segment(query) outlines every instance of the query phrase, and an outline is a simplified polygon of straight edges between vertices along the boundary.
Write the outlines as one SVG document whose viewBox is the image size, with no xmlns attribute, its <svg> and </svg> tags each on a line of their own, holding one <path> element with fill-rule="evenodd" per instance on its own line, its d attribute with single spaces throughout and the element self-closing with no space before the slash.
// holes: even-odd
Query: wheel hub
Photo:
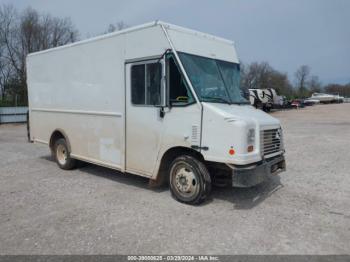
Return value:
<svg viewBox="0 0 350 262">
<path fill-rule="evenodd" d="M 192 170 L 188 168 L 184 167 L 177 169 L 177 171 L 175 177 L 177 190 L 181 193 L 188 194 L 192 194 L 196 191 L 197 187 L 197 183 L 196 178 Z"/>
<path fill-rule="evenodd" d="M 66 162 L 68 157 L 68 153 L 66 149 L 63 145 L 59 144 L 56 149 L 56 154 L 58 162 L 62 165 L 64 165 Z"/>
</svg>

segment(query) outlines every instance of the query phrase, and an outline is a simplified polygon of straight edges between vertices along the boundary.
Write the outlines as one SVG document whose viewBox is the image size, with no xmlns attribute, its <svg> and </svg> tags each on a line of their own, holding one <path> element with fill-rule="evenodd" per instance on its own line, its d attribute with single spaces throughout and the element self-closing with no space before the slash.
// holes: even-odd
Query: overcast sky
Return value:
<svg viewBox="0 0 350 262">
<path fill-rule="evenodd" d="M 254 61 L 267 61 L 275 68 L 288 74 L 293 82 L 295 69 L 304 63 L 311 67 L 311 73 L 319 76 L 324 85 L 330 82 L 345 83 L 350 82 L 350 0 L 228 0 L 136 0 L 0 0 L 0 3 L 10 3 L 21 10 L 29 6 L 43 12 L 62 17 L 70 17 L 84 38 L 88 35 L 95 35 L 105 31 L 108 25 L 122 20 L 129 25 L 136 25 L 155 20 L 160 20 L 227 38 L 235 41 L 240 60 L 247 63 Z"/>
</svg>

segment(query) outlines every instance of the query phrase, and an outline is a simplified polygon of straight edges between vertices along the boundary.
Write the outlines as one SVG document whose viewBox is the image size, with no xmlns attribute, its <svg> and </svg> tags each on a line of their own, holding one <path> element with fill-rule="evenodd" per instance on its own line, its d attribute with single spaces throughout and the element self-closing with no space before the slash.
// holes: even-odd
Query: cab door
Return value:
<svg viewBox="0 0 350 262">
<path fill-rule="evenodd" d="M 129 172 L 145 176 L 151 176 L 155 167 L 160 146 L 163 123 L 163 119 L 160 115 L 165 100 L 164 71 L 164 62 L 161 60 L 150 60 L 146 61 L 131 63 L 126 63 L 125 67 L 126 73 L 126 99 L 125 103 L 126 107 L 125 154 L 125 170 Z"/>
</svg>

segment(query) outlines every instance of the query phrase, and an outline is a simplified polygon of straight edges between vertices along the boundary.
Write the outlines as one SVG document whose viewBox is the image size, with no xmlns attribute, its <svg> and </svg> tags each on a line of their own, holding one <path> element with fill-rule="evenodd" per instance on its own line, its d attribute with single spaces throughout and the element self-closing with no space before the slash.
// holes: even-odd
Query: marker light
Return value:
<svg viewBox="0 0 350 262">
<path fill-rule="evenodd" d="M 232 147 L 229 151 L 230 156 L 231 155 L 234 155 L 235 153 L 235 151 Z"/>
</svg>

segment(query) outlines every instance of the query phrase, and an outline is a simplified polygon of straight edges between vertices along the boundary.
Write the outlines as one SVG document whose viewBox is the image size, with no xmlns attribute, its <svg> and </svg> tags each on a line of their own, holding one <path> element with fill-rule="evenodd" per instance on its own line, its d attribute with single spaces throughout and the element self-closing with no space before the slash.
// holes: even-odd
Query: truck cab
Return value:
<svg viewBox="0 0 350 262">
<path fill-rule="evenodd" d="M 145 163 L 149 163 L 149 172 L 153 179 L 158 180 L 165 177 L 168 181 L 173 195 L 177 200 L 187 203 L 198 203 L 202 201 L 208 196 L 212 183 L 223 185 L 225 183 L 235 187 L 252 187 L 285 170 L 284 150 L 282 129 L 279 121 L 268 114 L 251 106 L 249 101 L 243 97 L 240 87 L 240 68 L 239 63 L 169 49 L 157 60 L 141 62 L 142 71 L 141 78 L 146 74 L 145 82 L 146 96 L 143 89 L 137 95 L 136 79 L 138 62 L 134 62 L 127 66 L 127 72 L 131 73 L 125 79 L 131 79 L 129 88 L 127 85 L 127 111 L 132 112 L 127 119 L 127 127 L 129 138 L 126 143 L 129 151 L 126 156 L 128 166 L 139 167 L 131 171 L 144 175 Z M 157 102 L 153 106 L 137 105 L 132 101 L 134 96 L 141 97 L 143 102 L 147 103 L 147 98 L 156 97 Z M 150 73 L 148 67 L 152 65 L 158 68 L 158 74 Z M 134 121 L 141 116 L 146 122 L 141 124 L 140 120 Z M 147 116 L 146 111 L 153 111 L 152 115 Z M 132 150 L 133 146 L 143 150 Z M 150 141 L 155 147 L 149 148 Z M 153 117 L 157 110 L 159 116 Z M 158 80 L 155 80 L 154 75 L 158 75 Z M 128 97 L 132 98 L 128 105 Z M 150 159 L 153 153 L 154 161 Z M 153 162 L 158 163 L 154 168 Z M 156 127 L 149 130 L 150 126 Z M 148 82 L 148 78 L 153 79 Z"/>
<path fill-rule="evenodd" d="M 161 108 L 159 112 L 164 112 L 164 118 L 171 114 L 173 107 L 178 107 L 180 111 L 188 107 L 195 107 L 199 105 L 201 120 L 198 126 L 193 125 L 191 135 L 185 135 L 183 139 L 189 139 L 191 143 L 190 147 L 198 152 L 193 159 L 200 159 L 209 173 L 211 183 L 218 183 L 222 185 L 223 181 L 229 182 L 233 187 L 252 187 L 285 170 L 284 150 L 282 129 L 279 121 L 268 114 L 251 106 L 249 101 L 244 98 L 240 89 L 240 64 L 186 53 L 178 52 L 178 61 L 173 53 L 169 52 L 166 57 L 167 73 L 167 91 L 169 96 L 165 106 L 169 109 L 168 113 Z M 196 191 L 196 185 L 200 186 L 201 182 L 193 173 L 194 168 L 189 165 L 179 171 L 170 170 L 170 185 L 175 196 L 178 200 L 187 202 L 187 195 Z M 181 75 L 180 62 L 184 70 Z M 188 118 L 189 114 L 184 114 L 183 119 Z M 203 175 L 203 181 L 209 178 Z M 178 86 L 173 86 L 176 82 Z M 188 87 L 192 85 L 192 90 Z M 172 177 L 175 181 L 171 181 Z"/>
</svg>

